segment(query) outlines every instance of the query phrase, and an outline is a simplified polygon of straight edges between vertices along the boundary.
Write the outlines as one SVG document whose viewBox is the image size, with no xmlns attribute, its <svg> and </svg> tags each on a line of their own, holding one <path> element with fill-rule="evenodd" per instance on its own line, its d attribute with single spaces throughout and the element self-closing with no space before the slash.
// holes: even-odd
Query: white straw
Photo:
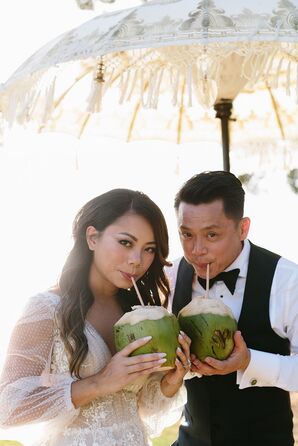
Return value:
<svg viewBox="0 0 298 446">
<path fill-rule="evenodd" d="M 134 277 L 131 277 L 131 279 L 133 283 L 136 293 L 139 299 L 142 306 L 146 306 L 145 305 L 142 298 L 136 283 Z"/>
<path fill-rule="evenodd" d="M 208 298 L 209 296 L 209 264 L 207 264 L 206 280 L 206 293 L 205 297 Z"/>
</svg>

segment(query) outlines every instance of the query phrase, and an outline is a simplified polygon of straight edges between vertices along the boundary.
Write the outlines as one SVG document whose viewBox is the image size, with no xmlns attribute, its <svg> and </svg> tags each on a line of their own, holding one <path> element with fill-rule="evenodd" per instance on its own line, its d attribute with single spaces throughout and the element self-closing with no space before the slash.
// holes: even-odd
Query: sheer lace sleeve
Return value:
<svg viewBox="0 0 298 446">
<path fill-rule="evenodd" d="M 160 385 L 160 382 L 165 372 L 158 372 L 151 375 L 145 382 L 139 393 L 139 409 L 140 415 L 144 423 L 149 436 L 156 436 L 160 435 L 163 429 L 168 426 L 171 426 L 181 418 L 183 409 L 186 402 L 186 390 L 183 384 L 177 394 L 170 398 L 163 395 Z"/>
<path fill-rule="evenodd" d="M 36 422 L 55 420 L 61 422 L 63 417 L 65 422 L 76 416 L 77 412 L 71 401 L 71 385 L 73 381 L 69 373 L 51 374 L 51 356 L 53 347 L 55 328 L 55 310 L 59 300 L 58 296 L 49 292 L 40 294 L 30 299 L 13 331 L 8 348 L 7 355 L 0 381 L 0 424 L 3 428 Z"/>
</svg>

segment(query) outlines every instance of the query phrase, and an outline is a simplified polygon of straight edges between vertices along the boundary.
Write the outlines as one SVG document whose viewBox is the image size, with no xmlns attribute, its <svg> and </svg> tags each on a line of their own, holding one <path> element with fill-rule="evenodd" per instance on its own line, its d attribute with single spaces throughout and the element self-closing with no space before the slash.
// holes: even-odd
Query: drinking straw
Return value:
<svg viewBox="0 0 298 446">
<path fill-rule="evenodd" d="M 206 279 L 206 290 L 205 297 L 208 298 L 209 296 L 209 264 L 207 264 Z"/>
<path fill-rule="evenodd" d="M 132 275 L 131 279 L 135 289 L 137 295 L 139 299 L 142 306 L 146 306 L 145 305 L 142 298 L 136 283 L 134 278 Z"/>
</svg>

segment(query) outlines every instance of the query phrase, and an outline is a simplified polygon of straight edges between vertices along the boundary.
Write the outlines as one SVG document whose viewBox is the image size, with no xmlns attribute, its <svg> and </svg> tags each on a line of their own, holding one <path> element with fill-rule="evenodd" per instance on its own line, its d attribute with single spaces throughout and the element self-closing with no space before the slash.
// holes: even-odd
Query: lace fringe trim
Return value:
<svg viewBox="0 0 298 446">
<path fill-rule="evenodd" d="M 84 62 L 86 74 L 93 70 L 91 64 L 95 64 L 86 110 L 89 114 L 100 112 L 104 95 L 109 89 L 118 84 L 119 92 L 119 103 L 130 101 L 133 95 L 138 95 L 142 107 L 156 109 L 161 95 L 167 90 L 171 92 L 171 101 L 174 106 L 192 106 L 195 98 L 199 104 L 209 108 L 214 104 L 218 95 L 218 89 L 221 82 L 225 86 L 233 76 L 237 80 L 242 79 L 235 97 L 244 86 L 251 88 L 259 81 L 263 80 L 273 88 L 284 87 L 287 94 L 295 94 L 298 104 L 298 49 L 290 44 L 286 44 L 277 47 L 272 43 L 258 43 L 256 45 L 248 44 L 238 47 L 232 44 L 224 48 L 216 45 L 203 48 L 197 46 L 169 47 L 150 50 L 136 50 L 128 52 L 125 56 L 119 53 L 105 56 L 98 61 Z M 47 122 L 58 108 L 61 102 L 71 89 L 71 85 L 57 100 L 55 93 L 56 84 L 59 80 L 59 69 L 64 70 L 62 66 L 41 71 L 21 80 L 16 80 L 0 90 L 0 107 L 4 118 L 11 126 L 15 122 L 23 125 L 32 120 L 36 121 L 41 126 Z M 101 77 L 98 82 L 98 64 L 101 64 Z"/>
</svg>

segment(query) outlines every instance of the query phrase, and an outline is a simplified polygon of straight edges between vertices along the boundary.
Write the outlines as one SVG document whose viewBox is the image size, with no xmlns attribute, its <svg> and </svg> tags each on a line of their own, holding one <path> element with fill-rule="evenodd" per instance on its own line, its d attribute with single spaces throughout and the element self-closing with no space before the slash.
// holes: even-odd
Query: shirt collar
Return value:
<svg viewBox="0 0 298 446">
<path fill-rule="evenodd" d="M 244 241 L 242 250 L 239 255 L 233 262 L 229 267 L 227 267 L 225 271 L 228 271 L 237 268 L 241 269 L 240 270 L 239 277 L 243 277 L 245 278 L 247 276 L 248 264 L 249 257 L 250 253 L 250 249 L 251 249 L 249 241 L 246 239 Z"/>
</svg>

